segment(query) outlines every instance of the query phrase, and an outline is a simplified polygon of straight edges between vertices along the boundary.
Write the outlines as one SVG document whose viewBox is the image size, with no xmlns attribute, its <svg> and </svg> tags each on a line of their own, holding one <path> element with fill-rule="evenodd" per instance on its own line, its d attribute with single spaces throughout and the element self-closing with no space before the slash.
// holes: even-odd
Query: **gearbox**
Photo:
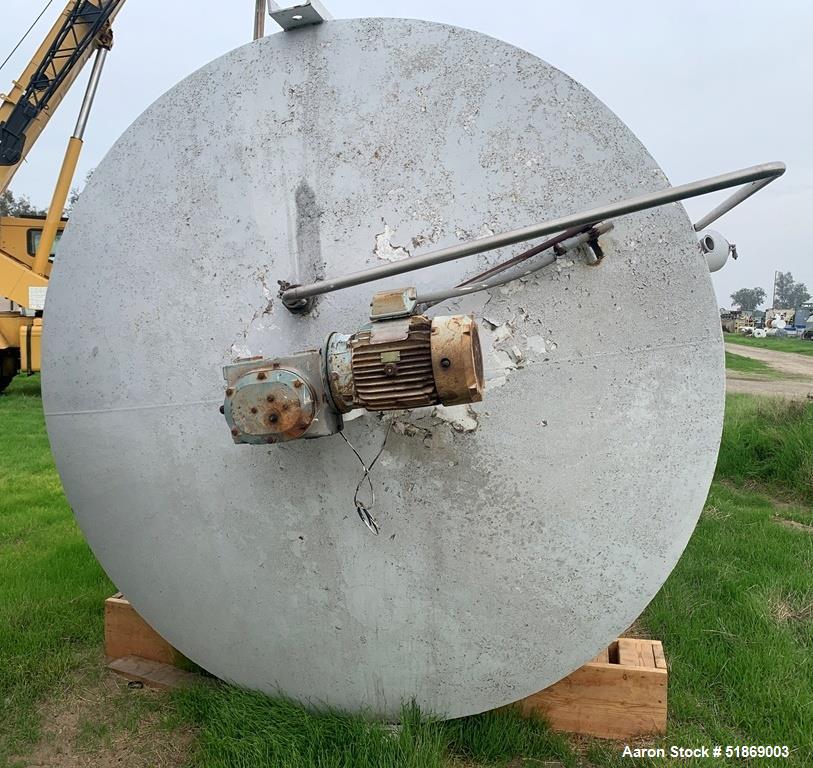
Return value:
<svg viewBox="0 0 813 768">
<path fill-rule="evenodd" d="M 483 367 L 477 324 L 470 314 L 432 317 L 414 313 L 414 288 L 377 294 L 371 304 L 371 322 L 352 334 L 330 333 L 322 347 L 275 358 L 249 358 L 225 367 L 226 398 L 222 409 L 235 443 L 263 444 L 330 435 L 342 430 L 342 415 L 357 408 L 377 412 L 441 405 L 456 405 L 481 401 L 484 387 Z"/>
</svg>

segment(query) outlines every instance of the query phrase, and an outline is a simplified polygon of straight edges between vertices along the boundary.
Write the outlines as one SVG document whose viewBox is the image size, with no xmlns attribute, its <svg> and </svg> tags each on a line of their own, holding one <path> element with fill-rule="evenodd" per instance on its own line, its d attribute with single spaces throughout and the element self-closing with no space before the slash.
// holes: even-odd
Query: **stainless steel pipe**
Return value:
<svg viewBox="0 0 813 768">
<path fill-rule="evenodd" d="M 773 162 L 758 165 L 655 192 L 646 193 L 539 224 L 469 241 L 396 262 L 361 270 L 347 275 L 286 289 L 281 293 L 283 304 L 295 306 L 303 300 L 318 295 L 378 280 L 503 247 L 578 226 L 587 225 L 751 182 L 764 182 L 761 187 L 785 172 L 785 163 Z M 744 198 L 758 190 L 753 190 L 740 199 Z"/>
</svg>

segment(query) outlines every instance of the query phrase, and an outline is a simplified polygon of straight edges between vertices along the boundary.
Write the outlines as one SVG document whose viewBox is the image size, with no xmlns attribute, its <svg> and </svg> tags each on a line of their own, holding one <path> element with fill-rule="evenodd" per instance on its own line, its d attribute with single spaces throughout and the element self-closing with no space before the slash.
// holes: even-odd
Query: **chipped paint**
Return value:
<svg viewBox="0 0 813 768">
<path fill-rule="evenodd" d="M 410 251 L 402 246 L 394 246 L 391 241 L 394 232 L 385 222 L 383 232 L 376 235 L 375 242 L 374 255 L 379 259 L 390 262 L 397 262 L 410 257 Z"/>
<path fill-rule="evenodd" d="M 476 239 L 480 239 L 494 235 L 494 230 L 485 223 L 481 225 L 480 229 L 475 232 L 458 227 L 455 228 L 455 235 L 459 240 L 464 241 Z"/>
<path fill-rule="evenodd" d="M 436 226 L 429 232 L 422 232 L 412 237 L 411 244 L 413 249 L 431 245 L 437 242 L 440 236 L 440 229 Z"/>
<path fill-rule="evenodd" d="M 497 366 L 502 372 L 504 374 L 516 369 L 518 366 L 506 350 L 493 350 L 493 357 L 496 362 Z"/>
<path fill-rule="evenodd" d="M 458 432 L 472 432 L 476 430 L 478 426 L 478 415 L 469 404 L 464 405 L 446 406 L 440 405 L 436 406 L 433 412 L 433 416 L 445 422 L 449 423 L 454 430 Z"/>
<path fill-rule="evenodd" d="M 522 350 L 518 346 L 514 345 L 507 352 L 512 361 L 517 368 L 523 367 L 525 356 Z"/>
<path fill-rule="evenodd" d="M 432 433 L 430 429 L 418 426 L 410 422 L 404 421 L 394 418 L 392 421 L 392 428 L 395 433 L 410 437 L 419 436 L 423 438 L 431 437 Z"/>
<path fill-rule="evenodd" d="M 451 427 L 453 431 L 461 433 L 475 431 L 479 424 L 479 416 L 470 404 L 450 406 L 439 405 L 419 408 L 407 411 L 393 412 L 385 417 L 391 421 L 393 431 L 404 436 L 422 438 L 427 447 L 437 447 L 439 437 L 437 428 L 445 424 Z"/>
<path fill-rule="evenodd" d="M 245 345 L 236 343 L 232 344 L 230 349 L 232 357 L 235 360 L 247 358 L 252 356 L 250 349 Z"/>
<path fill-rule="evenodd" d="M 503 342 L 514 337 L 513 336 L 515 331 L 515 320 L 513 319 L 494 327 L 493 338 L 493 342 L 495 345 Z"/>
</svg>

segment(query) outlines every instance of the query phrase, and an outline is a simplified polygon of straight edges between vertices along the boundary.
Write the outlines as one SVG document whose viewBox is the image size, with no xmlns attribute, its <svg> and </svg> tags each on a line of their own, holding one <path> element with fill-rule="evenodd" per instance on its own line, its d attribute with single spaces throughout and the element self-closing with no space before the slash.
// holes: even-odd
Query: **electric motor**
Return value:
<svg viewBox="0 0 813 768">
<path fill-rule="evenodd" d="M 327 348 L 327 364 L 331 395 L 337 410 L 344 413 L 356 408 L 378 411 L 396 410 L 423 407 L 439 404 L 450 405 L 475 402 L 482 400 L 483 380 L 482 360 L 477 326 L 472 317 L 459 315 L 429 319 L 422 315 L 392 321 L 372 323 L 351 336 L 335 334 L 329 338 Z"/>
</svg>

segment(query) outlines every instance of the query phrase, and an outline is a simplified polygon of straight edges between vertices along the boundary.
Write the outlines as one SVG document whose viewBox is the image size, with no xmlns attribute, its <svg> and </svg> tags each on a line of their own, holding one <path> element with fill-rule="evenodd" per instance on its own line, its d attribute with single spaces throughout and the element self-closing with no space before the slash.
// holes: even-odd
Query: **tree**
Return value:
<svg viewBox="0 0 813 768">
<path fill-rule="evenodd" d="M 731 294 L 731 299 L 734 305 L 738 306 L 742 311 L 752 311 L 765 302 L 766 292 L 760 287 L 754 288 L 742 288 Z"/>
<path fill-rule="evenodd" d="M 34 216 L 45 215 L 45 211 L 36 208 L 25 195 L 16 196 L 9 190 L 5 190 L 0 196 L 0 216 Z"/>
<path fill-rule="evenodd" d="M 69 197 L 64 212 L 64 216 L 70 216 L 73 209 L 80 196 L 81 192 L 90 180 L 96 168 L 92 168 L 87 173 L 81 187 L 75 186 L 71 188 Z"/>
<path fill-rule="evenodd" d="M 775 299 L 776 307 L 781 308 L 797 308 L 810 299 L 810 295 L 805 285 L 800 282 L 796 282 L 790 272 L 783 273 L 779 271 L 776 276 L 775 285 Z"/>
<path fill-rule="evenodd" d="M 10 190 L 0 193 L 0 216 L 13 216 L 17 217 L 34 216 L 43 216 L 47 215 L 47 209 L 37 209 L 26 195 L 15 196 Z M 75 186 L 71 188 L 67 202 L 63 212 L 64 217 L 69 215 L 78 199 L 83 187 L 89 182 L 96 168 L 92 168 L 87 173 L 81 187 Z"/>
</svg>

